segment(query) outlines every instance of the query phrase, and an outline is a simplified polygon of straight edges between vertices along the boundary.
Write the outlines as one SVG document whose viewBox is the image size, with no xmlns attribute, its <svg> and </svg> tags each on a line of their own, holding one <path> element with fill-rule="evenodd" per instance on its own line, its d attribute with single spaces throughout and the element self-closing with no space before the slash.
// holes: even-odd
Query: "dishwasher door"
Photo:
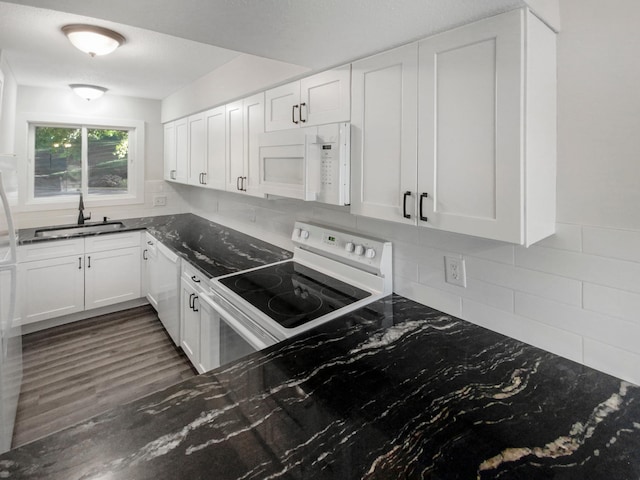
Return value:
<svg viewBox="0 0 640 480">
<path fill-rule="evenodd" d="M 159 242 L 157 244 L 157 255 L 155 260 L 152 264 L 152 270 L 150 274 L 156 290 L 155 295 L 157 302 L 157 309 L 158 315 L 165 328 L 176 345 L 180 346 L 180 314 L 179 307 L 181 258 Z"/>
</svg>

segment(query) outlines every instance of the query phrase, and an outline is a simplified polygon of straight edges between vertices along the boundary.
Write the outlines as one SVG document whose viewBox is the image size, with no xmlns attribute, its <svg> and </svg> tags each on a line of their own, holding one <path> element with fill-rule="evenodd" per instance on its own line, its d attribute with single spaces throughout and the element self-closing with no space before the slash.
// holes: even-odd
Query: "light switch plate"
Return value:
<svg viewBox="0 0 640 480">
<path fill-rule="evenodd" d="M 455 285 L 466 288 L 466 281 L 465 262 L 462 257 L 445 256 L 445 278 L 446 282 Z"/>
</svg>

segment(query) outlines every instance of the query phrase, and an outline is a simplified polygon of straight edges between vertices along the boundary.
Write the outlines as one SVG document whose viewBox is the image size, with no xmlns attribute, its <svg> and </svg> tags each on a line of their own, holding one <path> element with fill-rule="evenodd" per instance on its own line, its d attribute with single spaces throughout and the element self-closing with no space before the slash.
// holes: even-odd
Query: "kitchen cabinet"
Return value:
<svg viewBox="0 0 640 480">
<path fill-rule="evenodd" d="M 187 142 L 188 158 L 187 162 L 188 166 L 188 183 L 192 185 L 206 185 L 207 166 L 206 149 L 206 122 L 204 113 L 197 114 L 189 116 L 187 120 L 187 132 L 188 138 Z"/>
<path fill-rule="evenodd" d="M 417 157 L 417 130 L 416 126 L 417 112 L 418 44 L 412 44 L 355 62 L 352 66 L 352 114 L 351 163 L 352 173 L 351 196 L 351 212 L 360 215 L 404 223 L 415 224 L 414 215 L 407 219 L 403 214 L 403 204 L 408 203 L 404 192 L 414 192 L 416 187 Z"/>
<path fill-rule="evenodd" d="M 212 340 L 212 336 L 216 334 L 219 327 L 213 305 L 206 295 L 206 290 L 202 283 L 207 280 L 193 267 L 185 262 L 182 267 L 181 286 L 181 347 L 193 365 L 199 373 L 203 373 L 219 365 L 218 351 Z"/>
<path fill-rule="evenodd" d="M 206 168 L 204 178 L 204 184 L 209 188 L 224 190 L 226 186 L 225 178 L 226 172 L 226 126 L 225 119 L 226 107 L 222 106 L 205 112 L 206 146 Z"/>
<path fill-rule="evenodd" d="M 356 138 L 352 160 L 352 212 L 356 214 L 520 244 L 527 246 L 553 233 L 555 225 L 555 34 L 525 8 L 493 17 L 434 36 L 415 44 L 358 62 L 353 67 L 353 120 Z M 408 56 L 402 64 L 376 67 L 375 63 L 402 53 Z M 405 67 L 413 58 L 417 46 L 418 71 Z M 416 113 L 405 101 L 405 94 L 419 105 Z M 388 91 L 389 100 L 377 98 L 382 91 Z"/>
<path fill-rule="evenodd" d="M 259 153 L 258 146 L 259 136 L 264 133 L 264 94 L 260 93 L 242 100 L 226 105 L 226 156 L 227 160 L 226 167 L 227 177 L 226 190 L 236 192 L 242 192 L 255 196 L 264 196 L 260 188 L 259 175 Z"/>
<path fill-rule="evenodd" d="M 265 91 L 265 131 L 273 131 L 332 123 L 350 121 L 350 86 L 351 68 L 349 64 L 338 68 L 307 77 L 299 81 L 290 83 Z"/>
<path fill-rule="evenodd" d="M 21 246 L 18 250 L 18 294 L 24 304 L 21 323 L 26 324 L 140 298 L 140 232 L 126 232 L 78 239 L 43 242 Z"/>
<path fill-rule="evenodd" d="M 158 299 L 160 291 L 159 280 L 159 268 L 158 264 L 156 240 L 149 232 L 143 235 L 141 240 L 142 256 L 143 261 L 141 268 L 141 295 L 146 297 L 152 307 L 157 311 L 158 309 Z"/>
<path fill-rule="evenodd" d="M 182 183 L 188 183 L 188 119 L 184 118 L 165 124 L 164 129 L 164 179 Z"/>
</svg>

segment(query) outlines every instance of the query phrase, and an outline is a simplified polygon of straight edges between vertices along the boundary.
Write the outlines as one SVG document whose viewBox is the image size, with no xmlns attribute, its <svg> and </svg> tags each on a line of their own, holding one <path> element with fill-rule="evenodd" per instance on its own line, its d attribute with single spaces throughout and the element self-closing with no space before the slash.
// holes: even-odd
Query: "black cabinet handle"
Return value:
<svg viewBox="0 0 640 480">
<path fill-rule="evenodd" d="M 143 252 L 143 260 L 148 260 L 147 254 L 148 250 L 146 248 Z"/>
<path fill-rule="evenodd" d="M 193 293 L 191 293 L 189 299 L 189 306 L 193 311 L 193 306 L 195 294 Z"/>
<path fill-rule="evenodd" d="M 151 241 L 147 241 L 148 246 L 149 245 L 153 245 L 154 243 Z"/>
<path fill-rule="evenodd" d="M 197 301 L 199 297 L 196 295 L 195 297 L 194 295 L 193 304 L 193 310 L 194 312 L 198 312 L 199 310 L 200 309 L 196 308 L 196 299 Z"/>
<path fill-rule="evenodd" d="M 81 263 L 82 257 L 79 257 L 79 264 L 78 269 L 82 269 L 82 267 Z"/>
<path fill-rule="evenodd" d="M 428 218 L 424 216 L 423 215 L 423 200 L 428 197 L 428 193 L 425 192 L 420 195 L 419 206 L 419 219 L 422 221 L 427 222 Z"/>
<path fill-rule="evenodd" d="M 406 205 L 407 197 L 411 196 L 411 191 L 405 191 L 403 195 L 403 217 L 408 219 L 412 218 L 410 214 L 407 214 L 407 210 Z"/>
<path fill-rule="evenodd" d="M 306 103 L 301 103 L 300 105 L 299 114 L 300 122 L 305 123 L 306 121 L 306 119 L 303 119 L 302 116 L 302 108 L 303 106 L 306 107 Z"/>
<path fill-rule="evenodd" d="M 295 109 L 299 109 L 299 105 L 296 105 L 292 106 L 292 121 L 294 124 L 298 124 L 299 122 L 295 120 Z"/>
<path fill-rule="evenodd" d="M 242 177 L 238 176 L 240 177 L 237 177 L 236 184 L 236 189 L 240 191 L 242 190 L 240 186 L 240 182 Z"/>
<path fill-rule="evenodd" d="M 191 277 L 191 280 L 195 282 L 196 283 L 200 283 L 200 281 L 195 275 Z"/>
<path fill-rule="evenodd" d="M 90 261 L 91 257 L 89 255 L 88 257 L 87 268 L 91 268 L 91 264 Z"/>
<path fill-rule="evenodd" d="M 246 185 L 247 177 L 242 177 L 242 191 L 247 191 Z"/>
<path fill-rule="evenodd" d="M 206 177 L 207 173 L 206 172 L 202 172 L 204 173 L 201 173 L 202 178 L 201 183 L 204 185 L 206 185 Z"/>
</svg>

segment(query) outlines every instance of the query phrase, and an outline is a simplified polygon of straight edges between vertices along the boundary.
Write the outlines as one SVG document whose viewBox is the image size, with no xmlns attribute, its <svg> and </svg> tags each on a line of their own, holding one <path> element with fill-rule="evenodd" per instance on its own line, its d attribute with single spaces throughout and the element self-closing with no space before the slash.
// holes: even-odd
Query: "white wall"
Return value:
<svg viewBox="0 0 640 480">
<path fill-rule="evenodd" d="M 617 376 L 640 384 L 640 201 L 640 114 L 640 98 L 637 81 L 640 76 L 640 4 L 634 0 L 620 0 L 613 5 L 597 0 L 560 0 L 563 29 L 558 38 L 558 217 L 557 234 L 528 249 L 499 242 L 405 226 L 350 215 L 347 207 L 331 207 L 291 200 L 266 201 L 230 193 L 191 189 L 190 202 L 193 212 L 291 249 L 289 237 L 295 219 L 310 220 L 340 226 L 394 241 L 394 290 L 399 294 Z M 468 287 L 464 289 L 444 283 L 444 255 L 462 255 L 466 260 Z"/>
<path fill-rule="evenodd" d="M 162 119 L 163 123 L 222 104 L 234 99 L 239 98 L 264 89 L 309 71 L 309 68 L 246 54 L 243 54 L 224 65 L 164 99 L 162 103 Z"/>
<path fill-rule="evenodd" d="M 186 207 L 179 190 L 163 181 L 163 130 L 160 121 L 161 102 L 157 100 L 115 96 L 108 94 L 97 100 L 89 102 L 77 96 L 69 89 L 53 89 L 25 86 L 18 86 L 15 118 L 36 118 L 40 115 L 53 115 L 60 116 L 132 120 L 145 121 L 145 203 L 140 204 L 106 207 L 92 207 L 90 200 L 84 203 L 93 218 L 99 220 L 104 216 L 115 218 L 127 218 L 150 215 L 158 215 L 183 212 Z M 26 208 L 16 207 L 15 212 L 17 228 L 75 222 L 78 214 L 77 209 L 30 211 Z M 15 150 L 18 155 L 19 173 L 24 179 L 26 175 L 27 127 L 26 121 L 17 120 L 15 131 Z M 158 194 L 167 195 L 167 205 L 163 207 L 152 207 L 152 197 Z M 26 189 L 21 190 L 23 196 Z"/>
</svg>

